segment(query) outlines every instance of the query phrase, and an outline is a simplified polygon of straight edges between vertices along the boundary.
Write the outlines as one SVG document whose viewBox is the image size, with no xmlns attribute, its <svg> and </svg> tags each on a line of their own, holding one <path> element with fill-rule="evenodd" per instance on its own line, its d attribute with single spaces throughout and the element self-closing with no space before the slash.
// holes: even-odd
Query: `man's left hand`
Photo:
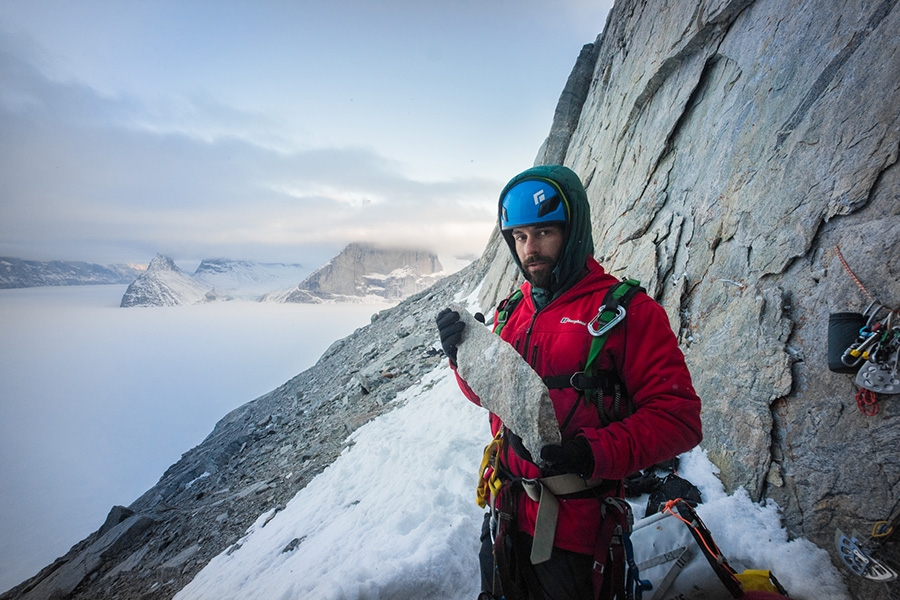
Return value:
<svg viewBox="0 0 900 600">
<path fill-rule="evenodd" d="M 590 478 L 594 468 L 594 460 L 593 453 L 586 439 L 582 437 L 577 437 L 560 445 L 545 446 L 541 450 L 541 457 L 548 465 L 549 470 L 564 473 L 573 473 L 585 478 Z"/>
</svg>

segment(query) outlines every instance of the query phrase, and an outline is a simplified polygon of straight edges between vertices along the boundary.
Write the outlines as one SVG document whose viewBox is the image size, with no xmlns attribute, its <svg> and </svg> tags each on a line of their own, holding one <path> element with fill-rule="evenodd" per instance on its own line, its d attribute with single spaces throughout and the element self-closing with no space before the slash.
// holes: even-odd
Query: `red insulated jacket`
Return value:
<svg viewBox="0 0 900 600">
<path fill-rule="evenodd" d="M 603 427 L 597 409 L 573 388 L 551 389 L 550 394 L 560 424 L 563 442 L 580 435 L 590 443 L 594 457 L 593 479 L 621 480 L 631 473 L 671 458 L 694 447 L 701 439 L 700 400 L 693 388 L 686 364 L 663 308 L 644 293 L 639 293 L 630 301 L 625 319 L 611 331 L 598 361 L 596 370 L 613 370 L 618 373 L 633 403 L 634 414 Z M 583 278 L 540 311 L 535 311 L 529 282 L 522 285 L 524 296 L 501 331 L 501 337 L 514 347 L 541 377 L 568 375 L 584 369 L 592 339 L 585 325 L 596 315 L 608 289 L 618 281 L 589 256 Z M 554 546 L 583 554 L 593 554 L 600 523 L 600 504 L 597 498 L 569 498 L 561 497 Z M 514 477 L 541 478 L 541 470 L 520 456 L 506 443 L 500 461 Z M 520 529 L 533 535 L 538 505 L 525 494 L 520 494 L 518 517 Z M 463 380 L 459 379 L 461 389 L 470 400 L 481 406 L 480 399 Z M 492 434 L 504 426 L 496 415 L 490 414 Z M 605 396 L 604 403 L 609 410 L 613 398 Z"/>
</svg>

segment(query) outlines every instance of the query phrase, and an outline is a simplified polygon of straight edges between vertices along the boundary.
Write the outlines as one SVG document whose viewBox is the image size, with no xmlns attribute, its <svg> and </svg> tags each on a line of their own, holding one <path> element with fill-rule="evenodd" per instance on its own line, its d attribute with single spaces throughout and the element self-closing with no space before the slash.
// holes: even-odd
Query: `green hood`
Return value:
<svg viewBox="0 0 900 600">
<path fill-rule="evenodd" d="M 551 299 L 555 299 L 579 280 L 586 263 L 587 257 L 593 255 L 594 249 L 591 226 L 590 207 L 584 187 L 578 176 L 569 168 L 559 165 L 546 165 L 531 168 L 517 175 L 508 182 L 501 193 L 498 205 L 498 219 L 503 199 L 510 188 L 524 180 L 535 179 L 551 180 L 562 190 L 569 210 L 566 226 L 567 241 L 561 258 L 554 270 L 549 291 Z M 515 250 L 515 245 L 510 231 L 501 232 L 520 271 L 522 267 Z"/>
</svg>

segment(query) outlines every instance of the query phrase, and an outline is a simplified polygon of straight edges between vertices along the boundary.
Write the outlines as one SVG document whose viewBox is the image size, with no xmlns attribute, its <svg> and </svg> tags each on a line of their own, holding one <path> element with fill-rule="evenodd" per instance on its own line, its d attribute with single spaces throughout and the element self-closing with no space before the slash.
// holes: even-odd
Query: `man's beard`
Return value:
<svg viewBox="0 0 900 600">
<path fill-rule="evenodd" d="M 530 282 L 533 287 L 549 290 L 555 264 L 552 258 L 544 256 L 534 256 L 529 258 L 523 263 L 522 268 L 526 280 Z M 540 264 L 542 268 L 536 271 L 529 270 L 529 267 L 535 264 Z"/>
</svg>

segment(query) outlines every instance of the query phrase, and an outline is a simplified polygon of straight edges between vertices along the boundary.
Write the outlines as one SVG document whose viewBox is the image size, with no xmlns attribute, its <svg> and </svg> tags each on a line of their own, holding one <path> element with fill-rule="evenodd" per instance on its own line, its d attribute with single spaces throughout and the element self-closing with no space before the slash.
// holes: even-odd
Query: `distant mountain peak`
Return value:
<svg viewBox="0 0 900 600">
<path fill-rule="evenodd" d="M 183 273 L 177 266 L 172 259 L 161 254 L 157 254 L 151 261 L 148 267 L 147 271 L 173 271 Z"/>
<path fill-rule="evenodd" d="M 125 307 L 178 306 L 194 304 L 206 300 L 212 289 L 206 285 L 193 279 L 179 268 L 172 259 L 158 253 L 148 267 L 134 282 L 129 285 L 122 299 L 120 306 Z"/>
<path fill-rule="evenodd" d="M 270 301 L 309 303 L 350 301 L 362 301 L 367 298 L 376 297 L 385 300 L 400 300 L 429 287 L 444 276 L 443 268 L 436 254 L 425 250 L 394 248 L 384 248 L 364 243 L 351 243 L 334 258 L 311 274 L 295 288 L 279 293 L 269 294 L 264 299 Z"/>
</svg>

